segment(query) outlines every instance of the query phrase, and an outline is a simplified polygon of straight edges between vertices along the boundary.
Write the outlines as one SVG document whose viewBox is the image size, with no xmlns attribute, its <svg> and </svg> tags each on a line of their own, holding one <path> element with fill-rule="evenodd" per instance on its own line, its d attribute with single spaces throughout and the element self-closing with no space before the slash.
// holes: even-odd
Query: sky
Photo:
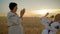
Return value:
<svg viewBox="0 0 60 34">
<path fill-rule="evenodd" d="M 60 9 L 60 0 L 0 0 L 0 16 L 3 15 L 7 15 L 7 14 L 10 10 L 9 11 L 9 7 L 8 7 L 10 2 L 14 2 L 18 4 L 18 12 L 23 8 L 25 8 L 27 12 L 28 10 L 29 12 L 34 10 L 47 9 Z"/>
</svg>

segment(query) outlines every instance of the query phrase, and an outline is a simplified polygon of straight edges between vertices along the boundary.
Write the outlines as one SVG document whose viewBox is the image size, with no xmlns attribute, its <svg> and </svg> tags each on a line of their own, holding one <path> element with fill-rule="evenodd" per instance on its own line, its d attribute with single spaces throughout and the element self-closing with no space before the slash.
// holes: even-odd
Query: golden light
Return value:
<svg viewBox="0 0 60 34">
<path fill-rule="evenodd" d="M 41 10 L 35 10 L 34 13 L 37 14 L 46 14 L 48 12 L 52 12 L 52 10 L 50 9 L 43 9 Z"/>
</svg>

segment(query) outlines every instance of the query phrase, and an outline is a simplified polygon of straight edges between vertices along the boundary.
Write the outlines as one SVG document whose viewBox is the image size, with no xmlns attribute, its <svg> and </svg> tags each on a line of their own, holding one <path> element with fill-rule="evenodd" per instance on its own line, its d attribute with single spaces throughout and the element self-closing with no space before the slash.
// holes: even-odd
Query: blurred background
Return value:
<svg viewBox="0 0 60 34">
<path fill-rule="evenodd" d="M 24 16 L 23 16 L 24 18 L 23 18 L 23 23 L 22 23 L 24 28 L 24 32 L 25 32 L 25 34 L 41 34 L 42 30 L 44 29 L 44 25 L 43 25 L 40 23 L 40 18 L 43 16 L 48 12 L 49 13 L 49 16 L 52 16 L 53 15 L 55 16 L 56 14 L 60 14 L 60 0 L 0 0 L 0 34 L 7 34 L 8 33 L 8 27 L 7 27 L 7 18 L 6 18 L 8 12 L 11 11 L 9 10 L 9 7 L 8 7 L 10 2 L 14 2 L 18 4 L 18 10 L 17 10 L 17 13 L 19 15 L 20 14 L 20 10 L 24 8 L 26 9 L 26 11 L 25 13 Z M 57 34 L 60 34 L 60 30 L 57 32 Z M 42 27 L 43 26 L 43 27 Z"/>
</svg>

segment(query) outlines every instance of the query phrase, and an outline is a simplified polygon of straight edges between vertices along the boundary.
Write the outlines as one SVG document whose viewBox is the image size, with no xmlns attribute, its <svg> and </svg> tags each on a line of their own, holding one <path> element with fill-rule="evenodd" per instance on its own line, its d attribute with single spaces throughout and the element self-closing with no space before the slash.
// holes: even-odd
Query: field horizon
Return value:
<svg viewBox="0 0 60 34">
<path fill-rule="evenodd" d="M 24 17 L 23 20 L 22 24 L 24 31 L 25 34 L 41 34 L 42 30 L 43 32 L 44 27 L 45 26 L 40 23 L 40 18 L 38 17 Z M 7 22 L 7 18 L 5 17 L 0 17 L 0 34 L 8 34 L 8 28 L 7 25 L 8 27 Z M 59 34 L 60 34 L 60 30 L 56 33 Z"/>
</svg>

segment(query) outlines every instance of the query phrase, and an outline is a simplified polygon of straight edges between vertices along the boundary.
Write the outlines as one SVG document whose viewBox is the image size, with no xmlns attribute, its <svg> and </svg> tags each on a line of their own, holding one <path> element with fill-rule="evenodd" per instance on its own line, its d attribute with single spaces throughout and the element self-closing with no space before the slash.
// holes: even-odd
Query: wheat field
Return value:
<svg viewBox="0 0 60 34">
<path fill-rule="evenodd" d="M 23 20 L 22 25 L 24 29 L 24 33 L 27 34 L 41 34 L 41 33 L 44 28 L 45 27 L 41 24 L 40 23 L 40 18 L 38 17 L 24 17 Z M 0 34 L 8 34 L 8 30 L 7 23 L 7 18 L 5 17 L 0 17 Z M 59 34 L 60 34 L 60 30 L 56 33 Z"/>
</svg>

